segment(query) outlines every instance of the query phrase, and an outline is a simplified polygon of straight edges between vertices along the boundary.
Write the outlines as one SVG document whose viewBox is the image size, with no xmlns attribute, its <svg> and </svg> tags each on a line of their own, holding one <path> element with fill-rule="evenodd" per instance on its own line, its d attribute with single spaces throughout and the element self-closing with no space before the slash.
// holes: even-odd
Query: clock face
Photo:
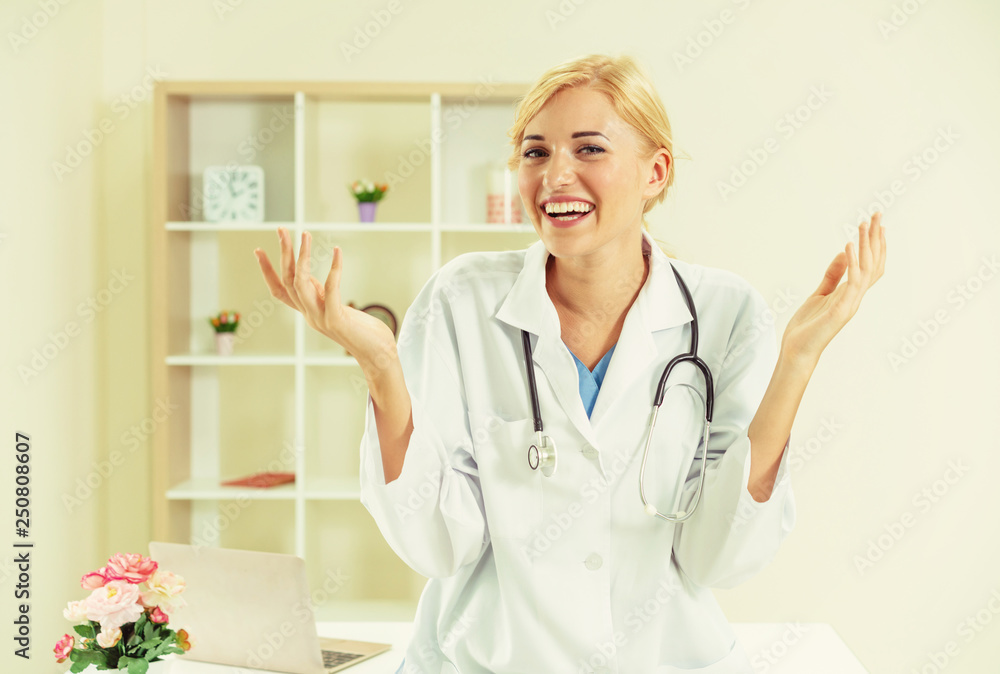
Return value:
<svg viewBox="0 0 1000 674">
<path fill-rule="evenodd" d="M 243 166 L 231 167 L 211 166 L 204 169 L 204 217 L 206 221 L 214 222 L 225 221 L 240 221 L 263 222 L 263 169 L 258 166 Z"/>
</svg>

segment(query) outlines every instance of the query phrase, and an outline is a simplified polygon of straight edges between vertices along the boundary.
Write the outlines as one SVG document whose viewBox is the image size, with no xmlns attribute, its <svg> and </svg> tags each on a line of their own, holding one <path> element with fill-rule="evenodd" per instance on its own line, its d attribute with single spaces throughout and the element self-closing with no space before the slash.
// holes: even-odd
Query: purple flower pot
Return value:
<svg viewBox="0 0 1000 674">
<path fill-rule="evenodd" d="M 360 219 L 361 222 L 374 222 L 377 202 L 358 202 L 358 206 Z"/>
</svg>

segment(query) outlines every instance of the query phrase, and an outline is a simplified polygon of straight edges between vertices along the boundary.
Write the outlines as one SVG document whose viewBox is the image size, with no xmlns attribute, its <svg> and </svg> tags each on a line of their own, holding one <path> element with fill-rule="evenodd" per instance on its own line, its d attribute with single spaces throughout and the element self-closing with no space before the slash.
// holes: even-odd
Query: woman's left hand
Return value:
<svg viewBox="0 0 1000 674">
<path fill-rule="evenodd" d="M 781 350 L 783 355 L 795 361 L 814 366 L 822 352 L 833 338 L 855 314 L 866 291 L 883 275 L 886 253 L 886 241 L 880 213 L 876 213 L 869 224 L 866 220 L 859 225 L 859 254 L 855 254 L 853 241 L 847 244 L 844 252 L 838 253 L 829 266 L 820 285 L 791 318 L 782 337 Z M 848 277 L 847 283 L 838 286 L 846 268 Z"/>
</svg>

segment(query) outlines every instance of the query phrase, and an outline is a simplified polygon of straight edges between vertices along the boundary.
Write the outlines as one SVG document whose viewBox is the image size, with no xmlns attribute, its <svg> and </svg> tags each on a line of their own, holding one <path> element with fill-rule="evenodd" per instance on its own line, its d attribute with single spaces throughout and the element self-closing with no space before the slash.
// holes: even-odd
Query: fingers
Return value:
<svg viewBox="0 0 1000 674">
<path fill-rule="evenodd" d="M 847 265 L 845 253 L 838 253 L 828 267 L 821 282 L 814 295 L 827 296 L 836 289 L 843 275 Z"/>
<path fill-rule="evenodd" d="M 331 262 L 331 267 L 324 288 L 326 299 L 325 312 L 328 320 L 335 319 L 333 312 L 339 311 L 341 303 L 339 287 L 342 269 L 342 250 L 337 246 L 335 246 Z"/>
<path fill-rule="evenodd" d="M 293 309 L 299 309 L 290 299 L 282 284 L 281 280 L 273 268 L 265 252 L 258 247 L 254 252 L 262 271 L 267 286 L 270 291 L 272 296 L 278 299 Z"/>
<path fill-rule="evenodd" d="M 315 318 L 318 301 L 318 292 L 311 281 L 310 266 L 310 259 L 311 237 L 307 232 L 303 232 L 301 241 L 299 259 L 295 267 L 294 288 L 303 305 L 303 313 L 310 318 Z"/>
<path fill-rule="evenodd" d="M 302 304 L 295 287 L 295 260 L 289 235 L 285 229 L 279 227 L 278 231 L 281 250 L 281 276 L 284 289 L 296 309 L 302 312 Z"/>
</svg>

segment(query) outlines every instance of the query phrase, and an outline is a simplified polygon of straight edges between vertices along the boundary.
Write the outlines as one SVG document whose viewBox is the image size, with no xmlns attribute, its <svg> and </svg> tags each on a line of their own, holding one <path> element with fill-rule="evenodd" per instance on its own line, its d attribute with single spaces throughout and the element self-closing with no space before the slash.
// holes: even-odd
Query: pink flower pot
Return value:
<svg viewBox="0 0 1000 674">
<path fill-rule="evenodd" d="M 216 341 L 217 354 L 221 356 L 229 356 L 233 354 L 235 339 L 235 332 L 219 332 L 215 333 Z"/>
</svg>

